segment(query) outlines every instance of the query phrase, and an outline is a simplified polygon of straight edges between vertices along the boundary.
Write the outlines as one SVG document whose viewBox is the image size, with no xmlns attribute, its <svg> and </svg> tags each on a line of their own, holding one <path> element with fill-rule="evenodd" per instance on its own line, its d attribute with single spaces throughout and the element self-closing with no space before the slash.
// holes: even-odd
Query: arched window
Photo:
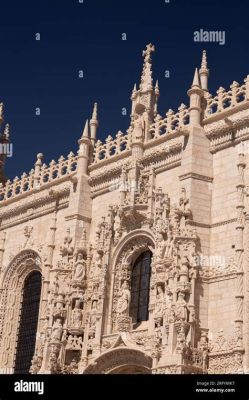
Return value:
<svg viewBox="0 0 249 400">
<path fill-rule="evenodd" d="M 130 314 L 134 323 L 148 320 L 149 293 L 150 287 L 151 261 L 151 257 L 152 255 L 150 251 L 146 251 L 139 256 L 134 265 L 132 270 L 131 283 L 131 297 Z"/>
<path fill-rule="evenodd" d="M 20 319 L 17 342 L 15 364 L 14 373 L 21 373 L 25 374 L 29 373 L 32 358 L 34 354 L 35 348 L 37 328 L 38 321 L 40 300 L 41 290 L 41 275 L 39 271 L 34 271 L 29 274 L 24 283 Z"/>
</svg>

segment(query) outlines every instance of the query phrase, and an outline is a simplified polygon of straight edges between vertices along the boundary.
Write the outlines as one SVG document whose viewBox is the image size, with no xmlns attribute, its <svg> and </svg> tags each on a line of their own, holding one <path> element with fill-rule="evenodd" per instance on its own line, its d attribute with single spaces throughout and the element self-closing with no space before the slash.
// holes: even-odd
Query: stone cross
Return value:
<svg viewBox="0 0 249 400">
<path fill-rule="evenodd" d="M 149 61 L 150 59 L 150 57 L 151 53 L 155 51 L 155 49 L 154 45 L 152 45 L 151 43 L 146 46 L 146 50 L 143 51 L 143 56 L 145 57 L 145 61 Z"/>
</svg>

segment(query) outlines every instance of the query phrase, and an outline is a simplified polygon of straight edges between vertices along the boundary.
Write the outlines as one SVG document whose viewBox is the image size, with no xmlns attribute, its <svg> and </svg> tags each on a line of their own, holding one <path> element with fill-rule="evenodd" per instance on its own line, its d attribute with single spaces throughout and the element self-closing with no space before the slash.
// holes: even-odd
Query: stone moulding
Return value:
<svg viewBox="0 0 249 400">
<path fill-rule="evenodd" d="M 0 208 L 0 218 L 2 221 L 10 217 L 11 218 L 28 210 L 29 209 L 38 209 L 59 200 L 60 199 L 69 197 L 71 186 L 70 180 L 66 183 L 64 179 L 64 185 L 53 185 L 53 189 L 49 191 L 45 190 L 45 188 L 41 188 L 43 189 L 26 195 L 25 198 L 11 199 L 12 200 L 9 204 L 5 206 Z M 33 210 L 33 214 L 35 217 L 36 212 Z"/>
</svg>

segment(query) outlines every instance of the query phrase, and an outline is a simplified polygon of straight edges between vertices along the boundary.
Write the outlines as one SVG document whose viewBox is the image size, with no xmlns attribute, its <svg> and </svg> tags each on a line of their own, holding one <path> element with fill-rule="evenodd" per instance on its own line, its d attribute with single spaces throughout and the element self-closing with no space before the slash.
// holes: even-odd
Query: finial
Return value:
<svg viewBox="0 0 249 400">
<path fill-rule="evenodd" d="M 95 102 L 94 105 L 92 116 L 92 120 L 97 120 L 97 102 Z"/>
<path fill-rule="evenodd" d="M 4 106 L 2 102 L 0 104 L 0 123 L 3 119 L 3 106 Z"/>
<path fill-rule="evenodd" d="M 89 135 L 89 129 L 88 120 L 87 118 L 85 125 L 82 137 L 87 137 L 88 139 Z"/>
<path fill-rule="evenodd" d="M 142 54 L 144 58 L 145 56 L 145 62 L 151 61 L 151 53 L 155 51 L 155 46 L 150 43 L 146 46 L 146 48 L 143 52 Z"/>
<path fill-rule="evenodd" d="M 151 53 L 155 51 L 155 46 L 150 43 L 151 44 L 148 44 L 142 54 L 144 58 L 143 70 L 141 79 L 140 88 L 142 91 L 146 91 L 151 89 L 153 80 L 152 81 L 151 61 Z"/>
<path fill-rule="evenodd" d="M 158 80 L 156 81 L 155 90 L 155 94 L 159 95 L 159 87 Z"/>
<path fill-rule="evenodd" d="M 37 156 L 37 160 L 35 165 L 42 165 L 42 161 L 44 156 L 42 153 L 38 153 Z"/>
<path fill-rule="evenodd" d="M 196 67 L 194 77 L 192 85 L 193 86 L 191 87 L 196 86 L 200 87 L 200 80 L 198 70 Z"/>
<path fill-rule="evenodd" d="M 7 123 L 5 126 L 4 131 L 2 137 L 3 139 L 8 140 L 9 140 L 10 134 L 10 125 Z"/>
<path fill-rule="evenodd" d="M 201 65 L 200 73 L 204 73 L 209 71 L 208 68 L 207 61 L 207 57 L 206 50 L 203 50 L 202 54 L 202 58 Z"/>
<path fill-rule="evenodd" d="M 202 55 L 201 67 L 199 71 L 201 84 L 201 88 L 207 93 L 208 91 L 208 81 L 209 71 L 207 63 L 207 57 L 206 52 L 204 49 Z"/>
<path fill-rule="evenodd" d="M 135 93 L 137 89 L 136 84 L 135 82 L 133 89 L 133 93 Z"/>
</svg>

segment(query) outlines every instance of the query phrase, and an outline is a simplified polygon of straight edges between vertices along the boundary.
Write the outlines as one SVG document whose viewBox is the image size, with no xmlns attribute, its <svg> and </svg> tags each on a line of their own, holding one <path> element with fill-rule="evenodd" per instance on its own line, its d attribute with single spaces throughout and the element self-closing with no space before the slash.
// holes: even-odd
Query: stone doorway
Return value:
<svg viewBox="0 0 249 400">
<path fill-rule="evenodd" d="M 84 374 L 150 374 L 152 366 L 152 358 L 144 353 L 142 351 L 125 347 L 118 347 L 104 353 L 97 358 L 93 360 L 91 364 L 85 369 Z"/>
</svg>

